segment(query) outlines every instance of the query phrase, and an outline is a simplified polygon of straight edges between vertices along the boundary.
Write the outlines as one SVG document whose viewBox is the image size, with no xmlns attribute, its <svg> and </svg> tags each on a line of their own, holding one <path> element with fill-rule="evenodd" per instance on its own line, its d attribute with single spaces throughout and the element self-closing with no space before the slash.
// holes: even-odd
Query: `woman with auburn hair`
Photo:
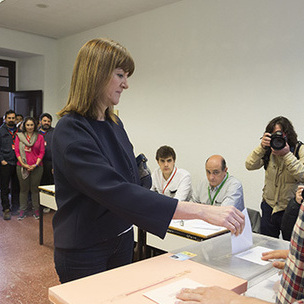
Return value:
<svg viewBox="0 0 304 304">
<path fill-rule="evenodd" d="M 54 256 L 56 270 L 62 283 L 90 275 L 132 262 L 134 241 L 133 234 L 133 224 L 162 238 L 164 237 L 172 217 L 188 219 L 199 218 L 226 227 L 238 235 L 244 228 L 244 216 L 233 207 L 218 208 L 186 202 L 182 202 L 153 192 L 141 186 L 133 148 L 121 121 L 113 112 L 113 107 L 118 104 L 122 92 L 128 88 L 128 78 L 133 74 L 135 67 L 133 59 L 125 48 L 116 42 L 106 39 L 93 39 L 85 44 L 80 50 L 75 63 L 67 105 L 58 113 L 61 117 L 54 130 L 52 147 L 56 200 L 58 207 L 53 219 L 55 252 Z"/>
</svg>

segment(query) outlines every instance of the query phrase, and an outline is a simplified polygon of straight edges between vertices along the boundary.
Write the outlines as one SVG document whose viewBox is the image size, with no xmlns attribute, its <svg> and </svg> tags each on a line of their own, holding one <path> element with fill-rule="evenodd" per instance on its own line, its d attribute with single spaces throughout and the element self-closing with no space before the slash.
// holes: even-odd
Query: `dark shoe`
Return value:
<svg viewBox="0 0 304 304">
<path fill-rule="evenodd" d="M 4 220 L 11 220 L 11 214 L 10 209 L 6 209 L 5 211 L 4 209 L 3 216 Z"/>
<path fill-rule="evenodd" d="M 23 220 L 26 216 L 26 214 L 24 210 L 21 210 L 17 219 L 18 220 Z"/>
<path fill-rule="evenodd" d="M 11 211 L 12 215 L 20 214 L 18 213 L 20 212 L 19 205 L 12 205 Z"/>
<path fill-rule="evenodd" d="M 13 210 L 11 211 L 11 215 L 14 216 L 19 215 L 20 211 L 18 208 L 17 210 Z"/>
</svg>

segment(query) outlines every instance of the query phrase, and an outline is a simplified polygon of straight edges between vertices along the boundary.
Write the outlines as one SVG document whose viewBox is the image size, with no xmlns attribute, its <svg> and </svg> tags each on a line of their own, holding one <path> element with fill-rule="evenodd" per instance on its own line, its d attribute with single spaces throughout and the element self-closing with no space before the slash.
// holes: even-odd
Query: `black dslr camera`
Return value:
<svg viewBox="0 0 304 304">
<path fill-rule="evenodd" d="M 283 149 L 286 145 L 286 138 L 281 131 L 274 132 L 271 136 L 270 146 L 275 150 L 279 150 Z"/>
</svg>

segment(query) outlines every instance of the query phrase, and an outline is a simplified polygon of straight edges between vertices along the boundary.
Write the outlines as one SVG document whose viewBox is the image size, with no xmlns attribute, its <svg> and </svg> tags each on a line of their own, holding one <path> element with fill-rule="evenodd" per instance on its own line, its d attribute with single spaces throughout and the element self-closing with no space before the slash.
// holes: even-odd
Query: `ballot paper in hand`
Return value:
<svg viewBox="0 0 304 304">
<path fill-rule="evenodd" d="M 245 226 L 243 232 L 239 235 L 237 236 L 233 235 L 231 236 L 231 240 L 232 254 L 235 254 L 248 249 L 253 245 L 252 234 L 252 230 L 250 221 L 246 207 L 242 212 L 245 216 Z"/>
</svg>

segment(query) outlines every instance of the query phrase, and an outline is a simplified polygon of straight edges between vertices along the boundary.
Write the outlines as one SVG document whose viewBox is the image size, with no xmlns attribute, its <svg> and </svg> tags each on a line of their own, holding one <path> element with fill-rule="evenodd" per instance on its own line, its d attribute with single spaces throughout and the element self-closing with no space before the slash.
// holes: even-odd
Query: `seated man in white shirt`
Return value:
<svg viewBox="0 0 304 304">
<path fill-rule="evenodd" d="M 174 149 L 168 146 L 162 146 L 157 150 L 156 154 L 156 158 L 159 168 L 154 171 L 152 175 L 152 185 L 151 190 L 170 197 L 178 199 L 180 201 L 189 201 L 192 195 L 191 176 L 186 170 L 177 168 L 175 165 L 176 155 Z"/>
<path fill-rule="evenodd" d="M 205 166 L 207 179 L 204 178 L 199 184 L 194 194 L 192 199 L 194 202 L 212 205 L 217 206 L 225 206 L 232 205 L 241 211 L 244 209 L 244 205 L 243 192 L 242 184 L 234 177 L 229 175 L 225 160 L 222 156 L 218 155 L 213 155 L 206 160 Z"/>
</svg>

